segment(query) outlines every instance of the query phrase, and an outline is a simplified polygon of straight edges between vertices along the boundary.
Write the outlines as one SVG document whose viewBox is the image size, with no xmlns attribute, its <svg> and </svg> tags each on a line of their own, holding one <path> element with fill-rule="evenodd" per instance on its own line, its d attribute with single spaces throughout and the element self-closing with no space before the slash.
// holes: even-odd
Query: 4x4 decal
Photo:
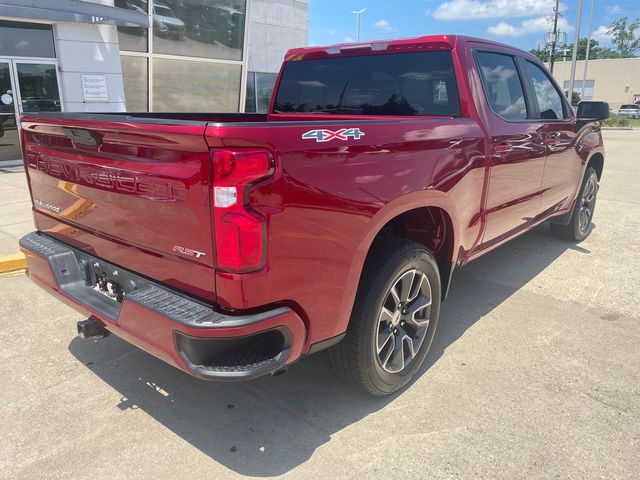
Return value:
<svg viewBox="0 0 640 480">
<path fill-rule="evenodd" d="M 358 128 L 345 128 L 334 131 L 325 129 L 310 130 L 302 134 L 302 139 L 309 140 L 314 140 L 317 142 L 327 142 L 336 139 L 345 141 L 351 138 L 355 140 L 358 140 L 366 134 Z"/>
</svg>

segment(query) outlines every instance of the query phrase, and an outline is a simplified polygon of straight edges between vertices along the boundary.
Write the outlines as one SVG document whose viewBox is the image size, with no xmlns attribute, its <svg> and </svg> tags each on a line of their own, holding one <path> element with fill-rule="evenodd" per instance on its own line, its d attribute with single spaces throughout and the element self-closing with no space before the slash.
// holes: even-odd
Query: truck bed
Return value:
<svg viewBox="0 0 640 480">
<path fill-rule="evenodd" d="M 403 209 L 413 201 L 419 207 L 428 197 L 437 204 L 450 194 L 460 200 L 453 214 L 472 226 L 458 240 L 467 248 L 476 241 L 480 226 L 471 219 L 477 218 L 485 171 L 483 134 L 475 120 L 467 118 L 382 118 L 341 115 L 301 114 L 70 114 L 24 116 L 25 160 L 34 202 L 34 214 L 38 230 L 81 250 L 193 296 L 217 303 L 223 309 L 249 311 L 295 299 L 304 313 L 313 318 L 336 318 L 330 322 L 316 321 L 311 328 L 306 344 L 341 333 L 349 314 L 370 234 L 383 226 L 386 216 L 376 214 L 403 193 Z M 211 154 L 216 148 L 247 148 L 269 149 L 276 158 L 275 175 L 268 184 L 254 189 L 251 207 L 266 218 L 266 264 L 262 270 L 248 274 L 232 274 L 216 269 L 211 194 L 212 173 Z M 306 132 L 320 130 L 336 131 L 357 126 L 366 134 L 362 138 L 321 142 L 303 138 Z M 175 249 L 184 247 L 204 254 L 190 259 Z M 334 278 L 346 278 L 347 290 L 338 289 Z M 425 164 L 427 151 L 433 160 Z"/>
</svg>

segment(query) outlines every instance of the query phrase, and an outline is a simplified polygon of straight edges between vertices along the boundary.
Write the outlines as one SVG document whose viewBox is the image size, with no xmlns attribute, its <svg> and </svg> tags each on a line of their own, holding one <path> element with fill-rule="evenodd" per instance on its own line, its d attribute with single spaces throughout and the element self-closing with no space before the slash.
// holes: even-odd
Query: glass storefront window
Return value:
<svg viewBox="0 0 640 480">
<path fill-rule="evenodd" d="M 250 112 L 267 113 L 268 111 L 271 98 L 277 77 L 277 74 L 271 73 L 249 72 L 247 76 L 247 84 L 245 108 L 245 112 Z"/>
<path fill-rule="evenodd" d="M 153 58 L 153 110 L 160 112 L 164 111 L 183 112 L 236 112 L 238 108 L 241 76 L 241 66 L 239 65 L 165 59 Z"/>
<path fill-rule="evenodd" d="M 52 28 L 50 25 L 34 24 L 5 21 L 0 21 L 0 56 L 38 57 L 47 58 L 55 58 L 55 52 Z"/>
<path fill-rule="evenodd" d="M 224 1 L 210 0 L 164 0 L 154 2 L 153 11 L 153 53 L 232 60 L 241 60 L 243 44 L 246 4 L 246 0 L 228 0 Z"/>
<path fill-rule="evenodd" d="M 120 49 L 125 51 L 148 52 L 148 29 L 140 27 L 118 27 L 118 36 Z M 148 4 L 147 0 L 115 0 L 114 4 L 116 7 L 123 8 L 135 11 L 139 13 L 148 14 Z"/>
<path fill-rule="evenodd" d="M 258 112 L 263 113 L 267 113 L 268 111 L 271 98 L 276 81 L 277 75 L 273 73 L 256 73 L 256 82 L 257 102 Z"/>
<path fill-rule="evenodd" d="M 257 105 L 256 102 L 255 79 L 255 72 L 248 72 L 247 77 L 246 91 L 245 106 L 245 113 L 252 113 L 256 112 Z"/>
<path fill-rule="evenodd" d="M 126 105 L 127 112 L 144 112 L 148 111 L 148 59 L 144 57 L 122 55 L 121 58 Z"/>
<path fill-rule="evenodd" d="M 125 92 L 126 110 L 131 111 L 206 111 L 237 112 L 240 93 L 241 65 L 227 63 L 223 61 L 241 62 L 243 56 L 246 0 L 114 0 L 114 6 L 149 14 L 152 20 L 150 29 L 134 27 L 118 27 Z M 264 91 L 270 90 L 269 79 L 265 83 L 260 79 L 257 86 Z M 265 99 L 256 99 L 253 103 L 258 102 L 264 108 Z M 265 95 L 267 104 L 270 91 Z M 207 60 L 223 60 L 214 63 Z"/>
</svg>

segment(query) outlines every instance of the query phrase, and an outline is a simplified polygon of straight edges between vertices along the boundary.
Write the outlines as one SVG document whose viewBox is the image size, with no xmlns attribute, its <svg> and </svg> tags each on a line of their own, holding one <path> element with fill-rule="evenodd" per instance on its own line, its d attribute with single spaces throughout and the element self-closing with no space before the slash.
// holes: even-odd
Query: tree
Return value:
<svg viewBox="0 0 640 480">
<path fill-rule="evenodd" d="M 597 40 L 592 39 L 590 48 L 589 57 L 591 59 L 601 59 L 620 58 L 620 53 L 607 47 L 601 47 Z M 570 62 L 573 49 L 573 42 L 556 51 L 555 61 L 563 61 L 563 51 L 566 51 L 566 60 Z M 578 46 L 577 56 L 577 60 L 585 60 L 586 56 L 587 44 L 588 39 L 585 37 L 580 39 Z M 529 51 L 530 53 L 539 58 L 544 62 L 548 62 L 550 55 L 548 50 L 536 48 Z"/>
<path fill-rule="evenodd" d="M 577 106 L 579 102 L 580 104 L 581 99 L 580 94 L 576 91 L 574 90 L 571 97 L 571 105 L 573 106 Z"/>
<path fill-rule="evenodd" d="M 605 59 L 620 58 L 620 55 L 621 56 L 619 52 L 607 47 L 602 47 L 598 50 L 598 54 L 596 56 L 592 56 L 590 53 L 590 58 L 599 59 Z"/>
<path fill-rule="evenodd" d="M 528 52 L 535 56 L 539 58 L 542 62 L 548 62 L 550 57 L 549 51 L 544 49 L 536 48 L 537 49 L 532 49 Z"/>
<path fill-rule="evenodd" d="M 597 40 L 592 39 L 589 54 L 589 59 L 596 59 L 619 58 L 620 54 L 612 49 L 605 47 L 601 47 Z M 577 60 L 585 60 L 587 47 L 587 37 L 580 39 L 578 46 L 577 56 Z M 566 48 L 567 55 L 566 59 L 570 61 L 573 49 L 573 43 L 567 45 Z M 562 52 L 559 52 L 560 54 L 559 58 L 562 59 Z"/>
<path fill-rule="evenodd" d="M 587 38 L 581 38 L 578 43 L 577 56 L 577 60 L 583 60 L 586 58 L 587 44 Z M 598 41 L 592 39 L 590 43 L 590 49 L 589 53 L 590 59 L 599 58 L 599 53 L 601 49 Z M 573 50 L 573 44 L 567 45 L 567 55 L 571 55 Z"/>
<path fill-rule="evenodd" d="M 612 36 L 612 42 L 616 47 L 622 58 L 634 57 L 636 53 L 640 51 L 640 37 L 635 32 L 640 29 L 640 19 L 636 19 L 636 21 L 631 23 L 628 22 L 628 18 L 626 16 L 613 22 L 608 28 L 607 33 Z"/>
</svg>

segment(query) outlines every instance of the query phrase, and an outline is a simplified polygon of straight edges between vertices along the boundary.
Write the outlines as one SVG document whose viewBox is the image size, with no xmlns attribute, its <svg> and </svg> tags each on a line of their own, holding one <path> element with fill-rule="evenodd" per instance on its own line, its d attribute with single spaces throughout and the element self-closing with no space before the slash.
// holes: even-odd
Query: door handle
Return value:
<svg viewBox="0 0 640 480">
<path fill-rule="evenodd" d="M 559 132 L 548 133 L 546 140 L 547 146 L 551 147 L 555 147 L 559 144 L 559 140 L 560 134 Z"/>
</svg>

